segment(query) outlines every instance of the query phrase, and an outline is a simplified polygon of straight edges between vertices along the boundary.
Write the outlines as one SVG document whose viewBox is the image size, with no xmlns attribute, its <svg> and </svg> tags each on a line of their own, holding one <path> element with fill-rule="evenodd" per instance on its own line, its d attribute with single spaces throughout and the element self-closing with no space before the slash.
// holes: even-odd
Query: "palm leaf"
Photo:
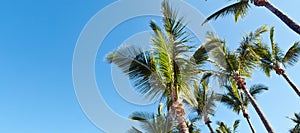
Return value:
<svg viewBox="0 0 300 133">
<path fill-rule="evenodd" d="M 217 18 L 231 14 L 234 14 L 236 23 L 239 17 L 244 17 L 246 14 L 249 7 L 250 9 L 250 6 L 248 2 L 249 1 L 246 1 L 242 0 L 238 2 L 221 9 L 221 10 L 218 11 L 214 13 L 208 17 L 206 19 L 202 24 L 202 25 L 213 19 L 217 19 Z"/>
<path fill-rule="evenodd" d="M 300 114 L 294 113 L 295 118 L 294 116 L 294 118 L 288 118 L 291 119 L 294 123 L 299 124 L 300 124 Z"/>
<path fill-rule="evenodd" d="M 229 127 L 223 122 L 217 122 L 217 124 L 219 127 L 215 130 L 219 133 L 231 133 L 231 131 L 230 127 Z"/>
<path fill-rule="evenodd" d="M 232 51 L 227 51 L 226 54 L 225 59 L 226 57 L 226 65 L 227 63 L 226 71 L 231 74 L 232 74 L 233 71 L 239 71 L 240 67 L 241 66 L 239 61 L 239 57 L 237 53 Z M 247 73 L 241 73 L 245 75 L 242 76 L 246 76 Z"/>
<path fill-rule="evenodd" d="M 266 75 L 268 77 L 272 76 L 270 75 L 272 74 L 270 74 L 273 69 L 273 66 L 270 64 L 260 63 L 260 67 Z"/>
<path fill-rule="evenodd" d="M 249 91 L 251 95 L 255 98 L 256 98 L 258 94 L 262 93 L 264 91 L 268 90 L 268 87 L 262 84 L 255 84 L 257 85 L 253 85 L 251 86 Z"/>
<path fill-rule="evenodd" d="M 155 59 L 159 65 L 159 69 L 163 75 L 167 83 L 168 83 L 171 81 L 172 77 L 172 65 L 173 67 L 172 60 L 172 56 L 170 55 L 173 55 L 174 51 L 172 48 L 173 47 L 171 43 L 169 42 L 167 38 L 160 29 L 153 21 L 150 25 L 156 35 L 153 38 L 152 36 L 152 41 L 154 44 L 154 51 L 155 51 L 154 55 Z"/>
<path fill-rule="evenodd" d="M 295 124 L 294 128 L 293 128 L 289 131 L 292 133 L 299 133 L 300 131 L 300 114 L 294 113 L 294 116 L 296 117 L 292 118 L 286 117 L 292 120 L 296 125 Z"/>
<path fill-rule="evenodd" d="M 173 40 L 174 41 L 178 41 L 176 40 L 181 39 L 181 40 L 177 42 L 181 42 L 180 43 L 188 42 L 188 36 L 185 30 L 186 25 L 183 24 L 183 17 L 178 17 L 178 13 L 177 10 L 173 9 L 172 8 L 168 1 L 169 0 L 165 0 L 162 4 L 163 21 L 165 30 L 168 34 Z"/>
<path fill-rule="evenodd" d="M 287 66 L 291 66 L 295 65 L 298 61 L 300 54 L 300 42 L 295 42 L 291 48 L 289 48 L 289 49 L 286 53 L 282 60 L 282 62 L 285 67 Z"/>
<path fill-rule="evenodd" d="M 236 120 L 233 125 L 233 133 L 235 133 L 238 126 L 239 126 L 240 122 L 240 120 Z"/>
<path fill-rule="evenodd" d="M 259 43 L 255 44 L 255 46 L 252 46 L 252 48 L 259 57 L 260 59 L 259 67 L 260 65 L 260 67 L 267 76 L 269 77 L 271 76 L 270 73 L 273 69 L 273 59 L 270 49 L 267 45 L 263 45 Z"/>
<path fill-rule="evenodd" d="M 248 77 L 247 74 L 251 73 L 259 62 L 259 55 L 257 55 L 254 49 L 251 48 L 256 44 L 260 42 L 260 36 L 268 30 L 267 26 L 260 26 L 255 32 L 251 32 L 243 38 L 242 42 L 241 42 L 239 47 L 237 50 L 237 51 L 239 54 L 239 59 L 238 57 L 239 62 L 239 66 L 240 74 Z"/>
<path fill-rule="evenodd" d="M 259 37 L 264 33 L 268 31 L 268 29 L 267 25 L 264 25 L 262 26 L 257 29 L 256 30 L 253 35 L 253 37 L 257 39 Z"/>
<path fill-rule="evenodd" d="M 270 30 L 270 38 L 271 42 L 272 54 L 275 61 L 273 61 L 277 64 L 276 65 L 278 65 L 278 63 L 282 61 L 283 55 L 282 50 L 279 48 L 278 43 L 277 45 L 274 41 L 274 27 L 271 27 Z"/>
<path fill-rule="evenodd" d="M 200 65 L 200 66 L 204 64 L 207 60 L 209 57 L 209 53 L 211 52 L 215 52 L 213 51 L 221 45 L 219 44 L 223 44 L 224 42 L 224 41 L 220 39 L 212 33 L 210 32 L 207 33 L 206 42 L 199 47 L 194 53 L 193 56 L 195 60 L 196 64 Z"/>
<path fill-rule="evenodd" d="M 131 129 L 126 132 L 128 133 L 143 133 L 143 132 L 134 127 L 131 128 Z"/>
<path fill-rule="evenodd" d="M 233 85 L 226 85 L 225 87 L 228 92 L 225 94 L 224 94 L 222 99 L 221 102 L 227 106 L 227 107 L 231 109 L 238 114 L 239 114 L 240 110 L 241 110 L 241 106 L 243 106 L 243 100 L 237 88 L 236 87 L 235 83 L 235 82 L 231 84 Z"/>
<path fill-rule="evenodd" d="M 174 123 L 172 119 L 172 118 L 167 115 L 162 114 L 161 110 L 162 106 L 161 103 L 158 108 L 158 113 L 156 116 L 154 113 L 142 112 L 135 112 L 130 115 L 129 119 L 131 120 L 135 120 L 141 123 L 140 124 L 141 130 L 142 128 L 144 132 L 159 133 L 166 133 L 172 130 Z M 133 127 L 130 131 L 141 132 L 141 131 Z"/>
<path fill-rule="evenodd" d="M 235 133 L 238 126 L 239 126 L 240 122 L 240 120 L 236 120 L 236 122 L 235 120 L 232 129 L 233 127 L 232 131 L 231 128 L 223 122 L 219 122 L 218 120 L 217 125 L 220 126 L 216 129 L 217 133 Z"/>
<path fill-rule="evenodd" d="M 141 49 L 134 46 L 122 46 L 112 53 L 107 56 L 107 58 L 110 62 L 115 64 L 120 68 L 121 68 L 123 72 L 129 76 L 129 79 L 133 81 L 133 84 L 136 90 L 140 93 L 146 96 L 151 99 L 154 99 L 164 93 L 166 85 L 165 87 L 163 80 L 163 79 L 159 73 L 158 73 L 155 61 L 153 57 L 153 53 L 149 51 L 144 51 Z"/>
<path fill-rule="evenodd" d="M 156 116 L 152 113 L 144 112 L 136 112 L 132 113 L 129 117 L 130 120 L 144 121 L 154 119 L 155 117 Z"/>
</svg>

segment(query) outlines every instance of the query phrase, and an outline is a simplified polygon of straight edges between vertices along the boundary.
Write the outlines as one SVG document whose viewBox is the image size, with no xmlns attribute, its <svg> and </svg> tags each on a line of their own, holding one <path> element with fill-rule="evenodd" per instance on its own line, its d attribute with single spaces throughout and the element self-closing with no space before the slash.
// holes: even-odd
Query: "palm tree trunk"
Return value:
<svg viewBox="0 0 300 133">
<path fill-rule="evenodd" d="M 246 118 L 245 116 L 245 120 L 246 119 L 248 124 L 251 129 L 252 133 L 256 133 L 255 132 L 254 128 L 250 120 L 250 118 Z"/>
<path fill-rule="evenodd" d="M 273 13 L 279 18 L 291 29 L 300 35 L 300 26 L 294 21 L 281 11 L 269 2 L 267 1 L 263 2 L 265 3 L 264 6 Z"/>
<path fill-rule="evenodd" d="M 241 89 L 245 94 L 248 99 L 256 111 L 259 116 L 265 127 L 268 132 L 269 133 L 275 133 L 275 132 L 271 125 L 267 119 L 263 112 L 260 108 L 255 100 L 246 88 L 246 84 L 244 80 L 246 79 L 239 77 L 241 76 L 236 76 L 235 79 L 237 83 L 238 89 Z"/>
<path fill-rule="evenodd" d="M 211 123 L 208 123 L 206 124 L 210 131 L 210 133 L 214 133 L 213 129 L 210 124 Z"/>
<path fill-rule="evenodd" d="M 171 112 L 175 115 L 174 116 L 178 123 L 179 131 L 181 133 L 189 133 L 189 132 L 186 122 L 185 118 L 185 114 L 183 104 L 178 102 L 178 99 L 177 101 L 173 103 L 171 109 L 175 112 Z"/>
<path fill-rule="evenodd" d="M 213 127 L 212 129 L 210 122 L 211 123 L 210 119 L 206 114 L 204 117 L 204 121 L 208 128 L 209 128 L 210 132 L 210 133 L 214 133 Z"/>
<path fill-rule="evenodd" d="M 282 73 L 282 75 L 289 84 L 294 90 L 298 95 L 300 98 L 300 92 L 298 88 L 296 86 L 289 78 L 286 73 Z"/>
<path fill-rule="evenodd" d="M 247 87 L 243 87 L 242 89 L 243 91 L 246 95 L 249 100 L 254 108 L 258 114 L 264 125 L 266 129 L 269 133 L 275 133 L 275 132 L 271 125 L 267 119 L 263 112 L 260 108 L 255 100 L 246 88 Z"/>
<path fill-rule="evenodd" d="M 254 128 L 250 120 L 250 117 L 247 111 L 243 105 L 241 109 L 242 110 L 244 118 L 246 119 L 248 124 L 251 129 L 252 133 L 256 133 L 255 132 Z"/>
</svg>

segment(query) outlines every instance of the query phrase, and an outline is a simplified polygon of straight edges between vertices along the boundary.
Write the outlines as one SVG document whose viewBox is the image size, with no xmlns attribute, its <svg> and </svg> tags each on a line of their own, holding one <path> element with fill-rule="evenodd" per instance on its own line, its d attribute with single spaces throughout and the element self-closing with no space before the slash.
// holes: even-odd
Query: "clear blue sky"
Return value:
<svg viewBox="0 0 300 133">
<path fill-rule="evenodd" d="M 102 133 L 99 129 L 90 122 L 81 109 L 76 97 L 72 82 L 72 61 L 74 49 L 78 38 L 86 23 L 98 12 L 106 6 L 115 1 L 110 1 L 90 0 L 86 1 L 80 0 L 45 0 L 41 1 L 37 0 L 20 1 L 6 0 L 2 0 L 0 7 L 0 74 L 0 132 L 9 133 Z M 103 43 L 96 59 L 96 73 L 97 83 L 103 88 L 99 90 L 107 103 L 112 109 L 123 117 L 127 117 L 132 112 L 138 110 L 151 110 L 153 106 L 136 106 L 125 101 L 116 93 L 110 76 L 111 66 L 103 61 L 104 55 L 114 49 L 127 38 L 138 31 L 149 30 L 148 21 L 154 18 L 146 17 L 141 19 L 137 18 L 124 23 L 112 31 Z M 272 79 L 267 78 L 258 70 L 253 76 L 253 80 L 250 80 L 248 84 L 257 83 L 263 83 L 271 88 L 269 91 L 263 94 L 258 98 L 258 102 L 268 118 L 270 122 L 278 133 L 284 133 L 294 125 L 285 116 L 292 116 L 294 112 L 300 112 L 299 98 L 297 96 L 282 78 L 272 73 Z M 211 23 L 219 36 L 226 39 L 231 48 L 235 48 L 245 32 L 252 31 L 263 24 L 274 25 L 276 42 L 285 50 L 295 41 L 300 41 L 300 38 L 276 17 L 266 9 L 253 7 L 245 19 L 241 20 L 236 24 L 233 21 L 233 17 L 229 16 Z M 250 131 L 243 117 L 238 116 L 222 106 L 219 106 L 216 115 L 213 120 L 221 120 L 231 124 L 235 118 L 241 119 L 241 125 L 238 131 L 246 133 Z M 205 16 L 229 3 L 212 0 L 207 2 L 196 0 L 188 0 L 186 1 L 200 10 Z M 300 17 L 297 10 L 300 2 L 295 0 L 287 3 L 277 0 L 270 1 L 296 21 L 300 23 Z M 300 87 L 300 63 L 299 64 L 287 70 L 287 75 Z M 259 133 L 266 132 L 261 122 L 252 107 L 250 106 L 250 113 L 254 126 Z M 207 132 L 206 126 L 201 126 L 202 132 Z M 111 119 L 105 119 L 102 121 L 115 121 Z M 119 123 L 111 127 L 116 128 Z M 269 40 L 266 36 L 264 40 Z M 156 111 L 155 107 L 152 111 Z"/>
</svg>

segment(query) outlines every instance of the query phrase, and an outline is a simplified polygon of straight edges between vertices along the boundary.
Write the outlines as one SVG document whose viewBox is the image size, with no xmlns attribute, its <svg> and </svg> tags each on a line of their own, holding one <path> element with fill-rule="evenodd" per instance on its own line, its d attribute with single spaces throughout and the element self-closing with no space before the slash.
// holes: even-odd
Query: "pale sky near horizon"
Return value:
<svg viewBox="0 0 300 133">
<path fill-rule="evenodd" d="M 72 77 L 72 63 L 75 46 L 81 32 L 90 19 L 100 11 L 116 1 L 109 0 L 105 1 L 95 0 L 59 0 L 33 0 L 23 1 L 3 0 L 0 6 L 0 14 L 1 18 L 0 25 L 0 103 L 0 133 L 102 133 L 86 116 L 79 104 L 74 89 Z M 113 111 L 125 118 L 134 111 L 151 111 L 156 112 L 156 105 L 146 106 L 137 106 L 124 100 L 115 90 L 111 76 L 111 66 L 103 60 L 106 54 L 115 49 L 129 37 L 137 32 L 149 29 L 149 21 L 154 19 L 159 23 L 159 19 L 147 16 L 132 19 L 117 26 L 105 39 L 98 52 L 95 65 L 96 77 L 100 93 Z M 272 72 L 272 78 L 267 78 L 261 71 L 257 70 L 248 84 L 262 83 L 268 86 L 270 90 L 258 96 L 257 101 L 277 133 L 286 133 L 294 124 L 286 116 L 292 117 L 294 112 L 300 112 L 299 99 L 283 78 Z M 234 24 L 233 16 L 224 17 L 210 23 L 214 28 L 219 37 L 225 38 L 231 48 L 236 48 L 242 37 L 246 32 L 253 31 L 261 25 L 275 26 L 275 40 L 285 52 L 295 41 L 300 41 L 299 35 L 292 31 L 274 15 L 264 8 L 259 8 L 252 6 L 247 16 Z M 250 133 L 248 126 L 242 115 L 236 115 L 224 106 L 219 105 L 214 118 L 212 116 L 213 124 L 217 121 L 224 121 L 230 125 L 237 119 L 242 120 L 237 132 Z M 228 1 L 220 2 L 216 0 L 203 1 L 195 0 L 185 0 L 206 16 L 229 3 Z M 278 0 L 270 1 L 296 21 L 300 22 L 298 7 L 300 1 L 283 2 Z M 251 105 L 249 112 L 256 131 L 262 133 L 267 132 Z M 300 87 L 300 62 L 297 65 L 288 69 L 287 73 L 294 82 Z M 117 128 L 121 123 L 112 119 L 103 119 L 103 121 L 112 121 L 117 124 L 108 128 Z M 202 124 L 200 128 L 204 133 L 209 131 Z M 268 42 L 268 33 L 263 39 Z M 133 5 L 130 9 L 140 5 Z M 112 12 L 112 15 L 119 15 Z"/>
</svg>

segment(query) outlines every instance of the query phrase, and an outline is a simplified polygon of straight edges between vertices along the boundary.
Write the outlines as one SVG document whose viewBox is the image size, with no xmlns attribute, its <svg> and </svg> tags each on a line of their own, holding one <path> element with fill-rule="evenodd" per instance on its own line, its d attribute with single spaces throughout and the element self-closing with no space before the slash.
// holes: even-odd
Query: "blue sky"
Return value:
<svg viewBox="0 0 300 133">
<path fill-rule="evenodd" d="M 77 40 L 84 27 L 91 18 L 98 12 L 115 1 L 110 1 L 90 0 L 86 1 L 80 0 L 62 0 L 58 1 L 52 0 L 45 0 L 41 1 L 35 0 L 21 1 L 3 0 L 0 6 L 0 14 L 1 18 L 0 25 L 0 87 L 1 91 L 0 96 L 0 132 L 11 133 L 17 133 L 21 132 L 28 133 L 86 133 L 100 133 L 102 132 L 86 117 L 77 100 L 73 85 L 72 76 L 72 63 L 73 55 Z M 132 112 L 138 110 L 152 111 L 157 111 L 155 105 L 149 106 L 138 106 L 124 100 L 116 91 L 113 85 L 111 76 L 111 66 L 103 60 L 104 56 L 109 52 L 115 49 L 129 37 L 133 34 L 145 30 L 149 30 L 148 26 L 149 20 L 158 19 L 149 17 L 137 18 L 127 21 L 116 27 L 105 39 L 99 49 L 95 64 L 96 78 L 101 95 L 103 96 L 110 108 L 125 118 Z M 276 131 L 279 132 L 285 132 L 294 125 L 285 116 L 292 116 L 294 112 L 300 112 L 299 99 L 297 96 L 282 78 L 272 73 L 272 79 L 266 78 L 260 71 L 256 71 L 252 80 L 248 80 L 248 84 L 257 83 L 263 83 L 271 88 L 269 91 L 263 94 L 258 98 L 258 102 Z M 241 20 L 237 23 L 234 23 L 232 15 L 218 20 L 211 23 L 215 30 L 219 36 L 226 39 L 231 48 L 235 48 L 245 32 L 252 31 L 264 24 L 275 26 L 275 39 L 284 51 L 295 41 L 300 41 L 298 35 L 292 31 L 275 16 L 266 9 L 253 7 L 249 12 L 245 19 Z M 238 116 L 222 106 L 217 107 L 216 117 L 211 119 L 225 121 L 230 124 L 236 118 L 241 119 L 241 125 L 239 130 L 246 133 L 250 131 L 243 118 Z M 196 0 L 186 0 L 206 16 L 228 3 L 230 2 L 220 2 L 213 0 L 207 2 Z M 288 3 L 284 3 L 277 0 L 271 2 L 283 11 L 296 21 L 300 23 L 300 17 L 297 13 L 297 6 L 300 2 L 295 0 Z M 252 107 L 250 106 L 250 115 L 257 132 L 266 132 L 261 122 Z M 287 73 L 296 84 L 300 84 L 299 71 L 300 65 L 299 64 L 287 70 Z M 202 132 L 207 132 L 206 126 L 201 126 Z M 113 128 L 121 124 L 116 121 L 117 124 L 110 127 Z M 103 121 L 115 121 L 112 119 L 103 119 Z M 265 36 L 266 43 L 269 38 Z"/>
</svg>

